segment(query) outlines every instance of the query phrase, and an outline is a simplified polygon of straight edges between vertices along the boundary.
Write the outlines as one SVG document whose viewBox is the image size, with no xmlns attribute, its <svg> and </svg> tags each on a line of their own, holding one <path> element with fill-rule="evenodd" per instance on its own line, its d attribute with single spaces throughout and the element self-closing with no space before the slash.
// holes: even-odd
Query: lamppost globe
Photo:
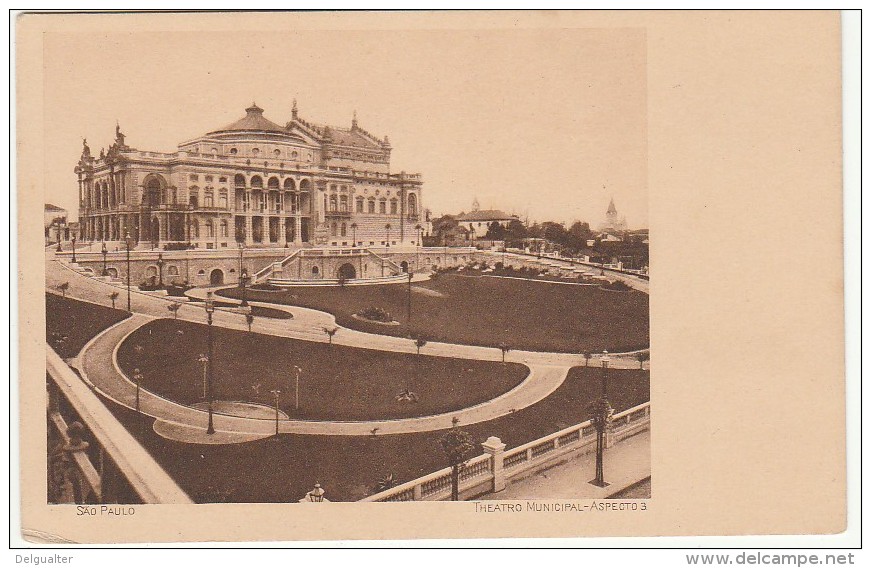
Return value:
<svg viewBox="0 0 871 568">
<path fill-rule="evenodd" d="M 325 492 L 319 483 L 316 483 L 313 490 L 308 493 L 309 500 L 312 502 L 324 502 L 324 497 Z"/>
</svg>

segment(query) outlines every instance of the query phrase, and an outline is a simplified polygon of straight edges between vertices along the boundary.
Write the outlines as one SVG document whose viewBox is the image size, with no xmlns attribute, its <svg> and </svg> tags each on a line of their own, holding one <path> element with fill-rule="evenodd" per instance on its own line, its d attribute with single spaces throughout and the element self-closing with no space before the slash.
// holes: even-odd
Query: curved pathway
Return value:
<svg viewBox="0 0 871 568">
<path fill-rule="evenodd" d="M 515 350 L 508 353 L 506 361 L 526 364 L 531 372 L 520 385 L 498 397 L 459 411 L 415 418 L 363 421 L 313 421 L 279 419 L 279 432 L 286 433 L 329 435 L 376 435 L 421 432 L 450 428 L 455 417 L 462 424 L 478 423 L 502 416 L 531 405 L 547 397 L 563 383 L 570 367 L 586 364 L 580 355 Z M 91 340 L 72 362 L 80 371 L 84 379 L 109 398 L 129 408 L 135 408 L 135 385 L 121 371 L 115 358 L 118 347 L 125 337 L 150 320 L 169 316 L 169 302 L 181 303 L 177 316 L 188 321 L 205 322 L 203 305 L 132 290 L 131 301 L 133 316 L 111 327 Z M 214 414 L 215 435 L 205 434 L 206 412 L 174 402 L 140 389 L 140 411 L 157 419 L 154 430 L 168 438 L 186 442 L 219 444 L 236 443 L 267 437 L 274 434 L 275 420 Z M 249 302 L 291 312 L 295 318 L 284 320 L 261 317 L 254 319 L 253 332 L 311 341 L 327 342 L 323 328 L 335 326 L 341 330 L 332 338 L 335 344 L 387 351 L 415 353 L 416 348 L 411 340 L 362 332 L 337 326 L 332 315 L 321 311 L 261 302 Z M 119 291 L 118 307 L 126 306 L 126 286 L 83 274 L 67 264 L 57 261 L 49 250 L 46 267 L 46 285 L 53 288 L 62 282 L 69 282 L 68 296 L 103 305 L 112 305 L 108 294 Z M 495 348 L 432 342 L 420 351 L 428 355 L 479 360 L 502 361 L 502 352 Z M 247 330 L 247 322 L 237 310 L 217 308 L 213 324 L 230 329 Z M 611 368 L 634 368 L 637 363 L 629 354 L 612 357 Z M 194 290 L 191 295 L 204 297 L 206 291 Z M 233 299 L 221 297 L 219 301 L 234 303 Z"/>
</svg>

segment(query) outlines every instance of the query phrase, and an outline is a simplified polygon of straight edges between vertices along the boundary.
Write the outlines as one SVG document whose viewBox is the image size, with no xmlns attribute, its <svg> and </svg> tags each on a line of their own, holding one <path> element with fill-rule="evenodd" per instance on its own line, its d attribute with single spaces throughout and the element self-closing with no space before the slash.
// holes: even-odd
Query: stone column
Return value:
<svg viewBox="0 0 871 568">
<path fill-rule="evenodd" d="M 250 210 L 245 213 L 245 240 L 246 246 L 251 246 L 253 243 L 253 225 L 251 213 Z"/>
<path fill-rule="evenodd" d="M 298 245 L 302 245 L 302 239 L 301 232 L 302 226 L 301 217 L 299 213 L 297 213 L 293 220 L 295 228 L 294 235 L 294 244 Z"/>
<path fill-rule="evenodd" d="M 278 245 L 284 248 L 287 244 L 286 225 L 286 217 L 283 215 L 278 215 Z"/>
<path fill-rule="evenodd" d="M 481 445 L 486 453 L 490 455 L 490 468 L 493 475 L 492 490 L 495 493 L 504 490 L 506 485 L 505 474 L 503 464 L 503 457 L 506 444 L 502 443 L 499 437 L 491 436 Z"/>
</svg>

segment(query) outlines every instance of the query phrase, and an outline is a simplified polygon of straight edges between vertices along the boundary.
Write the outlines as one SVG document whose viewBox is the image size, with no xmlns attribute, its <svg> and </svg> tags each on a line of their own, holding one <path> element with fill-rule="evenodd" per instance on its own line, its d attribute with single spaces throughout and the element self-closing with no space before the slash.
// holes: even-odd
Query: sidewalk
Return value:
<svg viewBox="0 0 871 568">
<path fill-rule="evenodd" d="M 588 483 L 595 478 L 595 451 L 587 453 L 538 473 L 517 481 L 509 480 L 506 489 L 498 493 L 487 494 L 478 499 L 485 500 L 562 499 L 603 499 L 649 476 L 651 471 L 650 446 L 650 431 L 648 430 L 624 440 L 605 450 L 604 457 L 604 466 L 605 480 L 611 484 L 603 489 Z"/>
</svg>

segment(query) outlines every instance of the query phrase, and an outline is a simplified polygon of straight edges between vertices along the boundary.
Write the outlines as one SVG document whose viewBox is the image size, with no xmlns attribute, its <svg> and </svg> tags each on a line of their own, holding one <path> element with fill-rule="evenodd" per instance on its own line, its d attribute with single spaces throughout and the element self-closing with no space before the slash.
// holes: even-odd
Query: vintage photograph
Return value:
<svg viewBox="0 0 871 568">
<path fill-rule="evenodd" d="M 590 499 L 655 500 L 651 447 L 647 99 L 647 36 L 643 28 L 381 30 L 277 29 L 217 33 L 209 29 L 79 32 L 72 28 L 44 36 L 44 236 L 47 433 L 46 504 L 106 504 L 120 516 L 134 504 L 480 501 L 485 509 L 506 500 L 570 500 L 588 508 Z"/>
</svg>

